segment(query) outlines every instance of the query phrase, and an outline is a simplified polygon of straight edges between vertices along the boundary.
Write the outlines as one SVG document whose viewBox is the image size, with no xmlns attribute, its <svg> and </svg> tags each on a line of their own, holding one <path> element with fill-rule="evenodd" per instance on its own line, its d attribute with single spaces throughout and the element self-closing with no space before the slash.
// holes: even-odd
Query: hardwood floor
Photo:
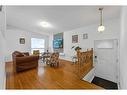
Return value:
<svg viewBox="0 0 127 95">
<path fill-rule="evenodd" d="M 75 71 L 75 66 L 70 63 L 69 61 L 61 60 L 60 61 L 60 67 L 58 68 L 53 68 L 48 66 L 44 66 L 41 64 L 40 63 L 37 69 L 33 69 L 25 71 L 15 74 L 13 72 L 13 66 L 12 62 L 10 62 L 6 63 L 6 78 L 7 76 L 6 85 L 6 89 L 103 89 L 100 87 L 95 85 L 79 79 L 76 74 Z"/>
</svg>

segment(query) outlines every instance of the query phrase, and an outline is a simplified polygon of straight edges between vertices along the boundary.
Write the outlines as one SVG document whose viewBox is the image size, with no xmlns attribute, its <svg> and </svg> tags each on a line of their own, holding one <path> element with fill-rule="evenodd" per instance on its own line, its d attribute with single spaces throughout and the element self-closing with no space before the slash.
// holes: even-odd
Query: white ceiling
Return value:
<svg viewBox="0 0 127 95">
<path fill-rule="evenodd" d="M 36 32 L 44 34 L 48 34 L 62 32 L 70 30 L 81 27 L 83 27 L 90 24 L 97 23 L 99 24 L 99 13 L 98 6 L 7 6 L 7 25 L 15 26 L 16 27 L 27 30 L 28 31 Z M 106 20 L 116 18 L 120 16 L 120 6 L 103 6 L 104 8 L 104 20 Z M 44 28 L 40 26 L 39 27 L 39 22 L 42 22 L 40 21 L 45 21 L 49 22 L 52 26 L 51 28 Z"/>
</svg>

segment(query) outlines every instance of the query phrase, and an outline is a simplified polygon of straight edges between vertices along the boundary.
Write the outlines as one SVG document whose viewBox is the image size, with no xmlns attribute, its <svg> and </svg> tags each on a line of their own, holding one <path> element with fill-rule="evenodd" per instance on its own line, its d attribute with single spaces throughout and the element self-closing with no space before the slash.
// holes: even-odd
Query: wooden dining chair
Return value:
<svg viewBox="0 0 127 95">
<path fill-rule="evenodd" d="M 38 50 L 33 50 L 33 55 L 35 55 L 39 56 L 40 55 L 40 51 Z"/>
</svg>

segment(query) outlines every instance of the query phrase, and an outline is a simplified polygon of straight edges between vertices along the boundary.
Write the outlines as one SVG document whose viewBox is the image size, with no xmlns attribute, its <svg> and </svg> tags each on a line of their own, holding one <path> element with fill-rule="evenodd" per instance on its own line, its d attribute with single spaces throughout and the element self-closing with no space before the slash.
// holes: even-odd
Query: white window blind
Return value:
<svg viewBox="0 0 127 95">
<path fill-rule="evenodd" d="M 36 38 L 31 38 L 31 52 L 33 52 L 33 50 L 39 50 L 40 52 L 41 53 L 45 51 L 45 40 L 44 39 Z"/>
</svg>

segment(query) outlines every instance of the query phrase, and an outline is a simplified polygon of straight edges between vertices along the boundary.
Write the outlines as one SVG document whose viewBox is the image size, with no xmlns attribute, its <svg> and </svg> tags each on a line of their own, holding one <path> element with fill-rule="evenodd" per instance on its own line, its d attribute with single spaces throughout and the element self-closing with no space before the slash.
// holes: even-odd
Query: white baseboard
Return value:
<svg viewBox="0 0 127 95">
<path fill-rule="evenodd" d="M 94 67 L 88 74 L 84 76 L 83 80 L 87 81 L 91 83 L 95 75 L 94 71 Z"/>
</svg>

